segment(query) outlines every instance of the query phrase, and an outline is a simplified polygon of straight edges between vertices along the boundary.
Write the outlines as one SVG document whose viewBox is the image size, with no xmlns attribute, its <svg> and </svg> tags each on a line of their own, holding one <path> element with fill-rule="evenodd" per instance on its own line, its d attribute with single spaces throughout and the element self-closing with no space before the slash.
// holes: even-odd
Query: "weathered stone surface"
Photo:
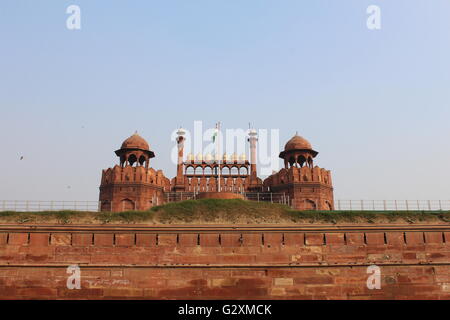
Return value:
<svg viewBox="0 0 450 320">
<path fill-rule="evenodd" d="M 47 233 L 36 229 L 11 233 L 2 230 L 0 238 L 0 299 L 15 299 L 53 298 L 62 299 L 159 298 L 178 298 L 191 299 L 193 295 L 200 299 L 271 298 L 300 299 L 355 299 L 359 298 L 394 299 L 450 299 L 450 246 L 444 241 L 447 231 L 396 231 L 358 232 L 319 230 L 312 232 L 281 230 L 277 232 L 250 231 L 238 228 L 224 232 L 203 231 L 200 225 L 197 232 L 171 231 L 160 233 L 150 227 L 146 232 L 129 228 L 124 231 L 105 232 L 100 225 L 91 233 L 74 228 L 70 231 Z M 67 290 L 66 283 L 68 275 L 66 271 L 69 265 L 80 265 L 82 290 Z M 366 284 L 369 275 L 367 267 L 374 264 L 380 267 L 382 286 L 381 290 L 368 290 Z"/>
</svg>

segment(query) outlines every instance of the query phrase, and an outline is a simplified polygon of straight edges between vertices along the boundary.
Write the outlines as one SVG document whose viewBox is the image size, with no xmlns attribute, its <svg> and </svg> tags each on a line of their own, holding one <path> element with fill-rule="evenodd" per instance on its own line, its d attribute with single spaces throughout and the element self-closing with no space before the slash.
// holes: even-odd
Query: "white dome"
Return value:
<svg viewBox="0 0 450 320">
<path fill-rule="evenodd" d="M 176 133 L 178 136 L 183 136 L 186 132 L 183 128 L 179 128 Z"/>
</svg>

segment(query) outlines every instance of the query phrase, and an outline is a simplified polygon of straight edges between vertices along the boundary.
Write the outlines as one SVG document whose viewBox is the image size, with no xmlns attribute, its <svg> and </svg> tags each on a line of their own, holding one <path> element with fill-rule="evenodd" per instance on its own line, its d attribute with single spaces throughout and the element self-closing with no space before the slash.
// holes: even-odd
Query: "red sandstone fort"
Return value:
<svg viewBox="0 0 450 320">
<path fill-rule="evenodd" d="M 171 180 L 166 177 L 161 170 L 156 170 L 150 167 L 150 159 L 156 156 L 151 150 L 146 140 L 136 133 L 123 142 L 120 149 L 115 152 L 119 159 L 119 165 L 103 170 L 100 188 L 101 210 L 114 212 L 132 210 L 146 210 L 152 207 L 166 202 L 169 196 L 176 199 L 186 199 L 194 197 L 218 197 L 222 198 L 239 197 L 244 197 L 251 200 L 246 194 L 251 193 L 259 197 L 259 193 L 276 193 L 278 197 L 282 196 L 293 208 L 301 210 L 334 210 L 331 172 L 314 165 L 314 159 L 318 154 L 307 140 L 297 134 L 288 141 L 279 156 L 284 160 L 284 168 L 268 177 L 263 182 L 257 175 L 256 159 L 257 135 L 256 130 L 249 130 L 248 139 L 250 146 L 250 162 L 244 153 L 239 156 L 234 153 L 230 156 L 225 154 L 219 159 L 208 154 L 204 156 L 200 153 L 196 157 L 190 153 L 184 160 L 184 151 L 185 133 L 183 129 L 179 129 L 177 133 L 178 154 L 177 175 Z"/>
<path fill-rule="evenodd" d="M 94 220 L 90 223 L 43 222 L 22 222 L 8 221 L 0 223 L 0 299 L 450 299 L 450 224 L 444 221 L 396 222 L 371 223 L 367 222 L 345 223 L 285 223 L 209 224 L 99 223 Z M 195 197 L 234 197 L 249 198 L 251 194 L 263 196 L 281 194 L 281 199 L 298 209 L 334 210 L 333 191 L 330 172 L 313 165 L 317 153 L 308 141 L 297 135 L 288 141 L 280 154 L 285 167 L 262 181 L 256 174 L 256 131 L 249 132 L 250 162 L 245 156 L 223 155 L 220 160 L 207 155 L 183 157 L 184 141 L 183 131 L 179 130 L 177 139 L 178 149 L 177 175 L 171 181 L 160 171 L 152 169 L 149 162 L 155 155 L 145 140 L 136 133 L 126 140 L 116 152 L 120 164 L 103 171 L 100 189 L 101 211 L 145 210 L 168 201 L 172 197 L 177 200 Z M 68 287 L 68 266 L 80 268 L 80 286 L 76 290 Z M 379 288 L 368 287 L 369 270 L 375 266 L 379 271 Z"/>
</svg>

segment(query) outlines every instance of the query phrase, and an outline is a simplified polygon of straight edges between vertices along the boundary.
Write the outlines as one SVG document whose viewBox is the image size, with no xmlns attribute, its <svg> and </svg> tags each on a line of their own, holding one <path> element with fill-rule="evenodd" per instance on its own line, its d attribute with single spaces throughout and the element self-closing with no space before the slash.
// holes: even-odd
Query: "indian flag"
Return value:
<svg viewBox="0 0 450 320">
<path fill-rule="evenodd" d="M 216 127 L 212 137 L 213 144 L 215 142 L 216 138 L 218 135 L 218 125 L 216 122 Z"/>
</svg>

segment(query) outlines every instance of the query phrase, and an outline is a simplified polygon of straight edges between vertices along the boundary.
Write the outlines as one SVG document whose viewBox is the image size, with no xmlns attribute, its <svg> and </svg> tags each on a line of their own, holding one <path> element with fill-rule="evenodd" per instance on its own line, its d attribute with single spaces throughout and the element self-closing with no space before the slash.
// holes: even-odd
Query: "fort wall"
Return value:
<svg viewBox="0 0 450 320">
<path fill-rule="evenodd" d="M 118 298 L 149 299 L 450 299 L 450 225 L 408 225 L 374 225 L 337 226 L 333 225 L 271 226 L 214 226 L 208 225 L 186 226 L 92 225 L 0 225 L 0 299 L 58 299 L 79 298 L 102 299 Z M 79 265 L 81 272 L 81 290 L 66 287 L 68 265 Z M 368 289 L 366 283 L 369 275 L 366 268 L 371 265 L 378 265 L 381 271 L 381 289 Z"/>
</svg>

